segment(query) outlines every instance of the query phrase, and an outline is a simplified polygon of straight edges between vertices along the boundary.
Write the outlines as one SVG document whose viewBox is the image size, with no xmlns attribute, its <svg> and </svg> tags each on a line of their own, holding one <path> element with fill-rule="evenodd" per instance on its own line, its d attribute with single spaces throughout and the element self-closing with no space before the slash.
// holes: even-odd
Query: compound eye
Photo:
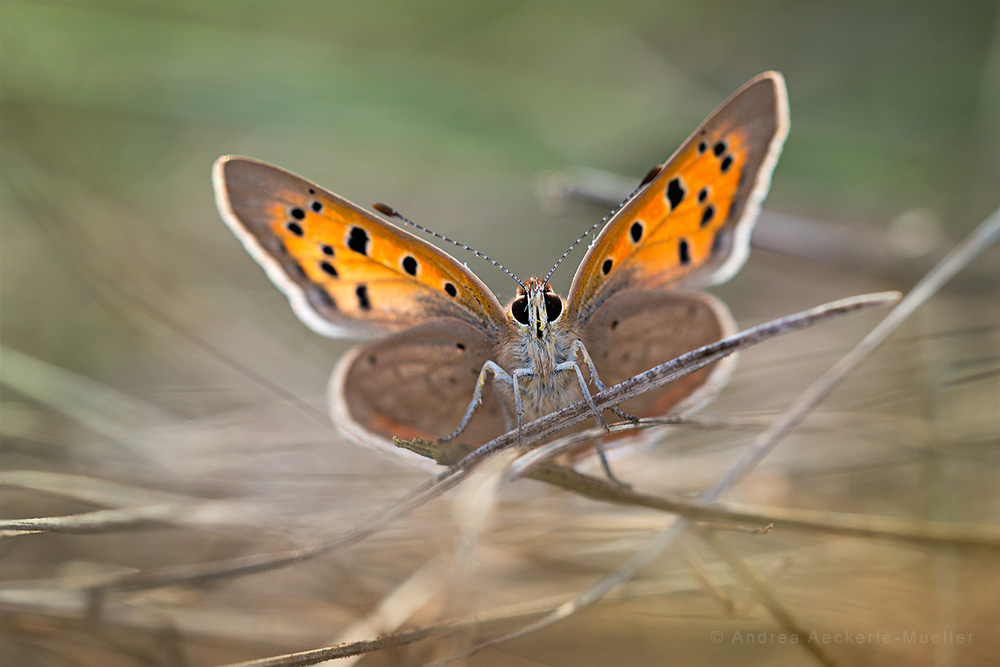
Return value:
<svg viewBox="0 0 1000 667">
<path fill-rule="evenodd" d="M 526 325 L 529 323 L 528 308 L 528 300 L 527 296 L 520 296 L 511 304 L 511 313 L 515 320 L 520 323 Z"/>
<path fill-rule="evenodd" d="M 545 294 L 544 299 L 546 310 L 546 314 L 549 322 L 554 322 L 560 315 L 562 311 L 562 302 L 559 296 L 551 294 Z"/>
</svg>

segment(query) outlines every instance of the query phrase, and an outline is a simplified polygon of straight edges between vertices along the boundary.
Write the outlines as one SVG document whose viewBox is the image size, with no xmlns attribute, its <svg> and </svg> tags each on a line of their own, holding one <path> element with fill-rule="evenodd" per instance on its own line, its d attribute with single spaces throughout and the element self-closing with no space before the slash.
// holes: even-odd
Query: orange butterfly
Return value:
<svg viewBox="0 0 1000 667">
<path fill-rule="evenodd" d="M 770 71 L 751 80 L 712 113 L 667 162 L 650 173 L 633 196 L 612 216 L 581 262 L 566 300 L 551 292 L 546 278 L 529 278 L 506 308 L 468 268 L 438 248 L 334 194 L 282 169 L 249 158 L 221 157 L 213 171 L 217 203 L 224 220 L 271 279 L 287 295 L 297 316 L 311 328 L 326 336 L 382 336 L 346 355 L 336 366 L 330 384 L 331 411 L 337 427 L 357 440 L 418 459 L 418 455 L 392 447 L 391 437 L 460 438 L 471 444 L 482 444 L 517 425 L 582 399 L 590 401 L 591 388 L 600 389 L 733 333 L 735 327 L 726 305 L 706 294 L 679 289 L 722 283 L 736 273 L 747 258 L 750 235 L 788 130 L 787 96 L 782 75 Z M 730 377 L 731 358 L 626 402 L 620 408 L 640 417 L 694 409 L 712 397 Z"/>
</svg>

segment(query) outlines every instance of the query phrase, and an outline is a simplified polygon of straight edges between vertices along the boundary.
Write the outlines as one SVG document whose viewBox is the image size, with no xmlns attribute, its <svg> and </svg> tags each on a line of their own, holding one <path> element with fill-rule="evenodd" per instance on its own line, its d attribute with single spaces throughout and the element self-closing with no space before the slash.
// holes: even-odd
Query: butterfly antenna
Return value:
<svg viewBox="0 0 1000 667">
<path fill-rule="evenodd" d="M 545 277 L 543 282 L 547 283 L 554 272 L 567 256 L 589 235 L 604 224 L 615 215 L 660 173 L 664 165 L 655 165 L 647 174 L 638 186 L 615 207 L 612 210 L 574 241 L 569 247 L 558 259 Z"/>
<path fill-rule="evenodd" d="M 374 209 L 383 214 L 398 221 L 415 228 L 438 239 L 454 245 L 466 250 L 478 257 L 490 263 L 508 275 L 526 291 L 527 289 L 523 282 L 511 271 L 495 260 L 473 248 L 427 228 L 410 220 L 391 207 L 383 203 L 377 202 L 372 205 Z"/>
</svg>

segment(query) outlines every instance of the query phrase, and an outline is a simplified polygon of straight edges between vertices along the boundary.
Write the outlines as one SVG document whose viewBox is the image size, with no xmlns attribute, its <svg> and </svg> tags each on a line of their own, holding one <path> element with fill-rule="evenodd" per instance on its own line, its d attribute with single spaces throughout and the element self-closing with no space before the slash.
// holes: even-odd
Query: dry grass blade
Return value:
<svg viewBox="0 0 1000 667">
<path fill-rule="evenodd" d="M 699 496 L 700 501 L 713 501 L 750 473 L 812 409 L 816 407 L 861 361 L 937 290 L 1000 237 L 1000 208 L 976 227 L 972 233 L 923 278 L 903 300 L 852 350 L 825 373 L 766 430 L 758 436 L 745 456 L 713 485 Z M 469 649 L 432 663 L 435 667 L 467 658 L 491 646 L 542 630 L 595 603 L 661 555 L 687 527 L 688 520 L 681 518 L 651 541 L 647 546 L 585 591 L 566 602 L 551 614 L 515 632 L 477 645 Z"/>
<path fill-rule="evenodd" d="M 260 554 L 215 562 L 186 565 L 115 575 L 87 587 L 91 594 L 99 596 L 109 592 L 147 589 L 176 584 L 247 575 L 306 561 L 356 543 L 375 533 L 390 522 L 458 484 L 481 462 L 503 450 L 516 445 L 517 435 L 513 432 L 502 436 L 465 456 L 436 477 L 418 486 L 396 501 L 382 508 L 354 528 L 306 547 L 268 554 Z M 870 307 L 886 305 L 897 298 L 893 292 L 844 299 L 763 324 L 663 364 L 595 395 L 595 403 L 601 407 L 608 407 L 689 373 L 722 357 L 768 339 L 817 324 L 834 317 Z M 529 444 L 588 417 L 588 406 L 582 401 L 550 415 L 526 424 L 522 432 L 522 442 Z"/>
<path fill-rule="evenodd" d="M 717 538 L 711 530 L 698 530 L 697 533 L 732 570 L 743 583 L 747 584 L 758 602 L 765 606 L 772 616 L 785 631 L 795 636 L 807 652 L 811 654 L 817 663 L 829 667 L 833 667 L 838 664 L 820 644 L 809 640 L 809 631 L 789 611 L 781 602 L 765 578 L 747 564 L 743 558 L 726 544 Z"/>
</svg>

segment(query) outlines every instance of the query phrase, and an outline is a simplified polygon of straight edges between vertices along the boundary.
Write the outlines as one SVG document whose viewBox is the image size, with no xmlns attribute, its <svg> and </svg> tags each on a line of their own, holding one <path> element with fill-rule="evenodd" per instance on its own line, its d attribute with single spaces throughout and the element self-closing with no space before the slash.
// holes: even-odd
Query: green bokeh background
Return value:
<svg viewBox="0 0 1000 667">
<path fill-rule="evenodd" d="M 535 189 L 540 172 L 578 167 L 606 169 L 634 180 L 665 158 L 708 112 L 746 79 L 769 68 L 784 72 L 790 90 L 792 129 L 766 207 L 835 224 L 859 222 L 883 230 L 891 219 L 910 209 L 928 209 L 954 239 L 993 209 L 999 184 L 997 4 L 993 2 L 765 3 L 699 2 L 294 3 L 264 2 L 9 2 L 2 9 L 3 336 L 7 344 L 94 374 L 117 355 L 100 349 L 117 328 L 86 311 L 94 271 L 112 284 L 163 290 L 184 303 L 212 299 L 210 292 L 239 285 L 260 291 L 266 305 L 284 307 L 218 221 L 211 195 L 208 167 L 221 154 L 247 154 L 294 170 L 363 205 L 384 200 L 418 221 L 475 246 L 524 276 L 542 272 L 571 240 L 604 212 L 582 208 L 555 219 L 542 211 Z M 510 295 L 512 286 L 487 267 L 481 272 L 500 293 Z M 566 270 L 555 281 L 564 290 L 570 278 Z M 163 307 L 164 294 L 147 295 Z"/>
</svg>

